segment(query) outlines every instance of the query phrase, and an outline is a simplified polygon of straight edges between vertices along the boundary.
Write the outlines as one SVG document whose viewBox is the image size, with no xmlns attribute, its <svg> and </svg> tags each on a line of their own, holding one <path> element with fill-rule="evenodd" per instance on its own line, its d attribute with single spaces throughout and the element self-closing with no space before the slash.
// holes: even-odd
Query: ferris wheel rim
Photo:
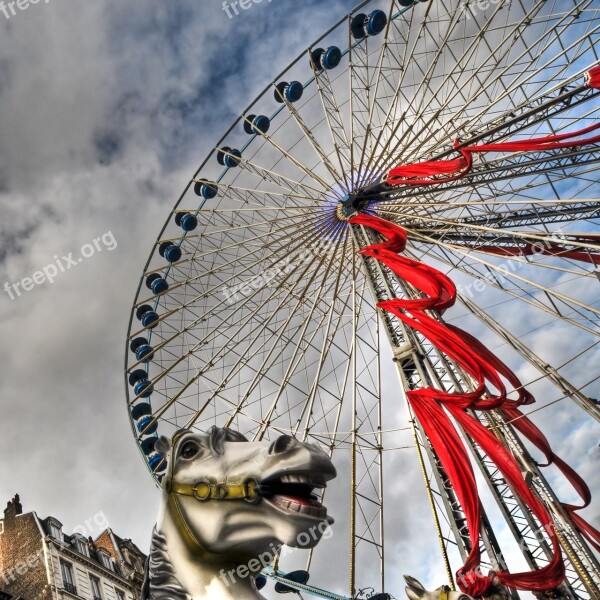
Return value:
<svg viewBox="0 0 600 600">
<path fill-rule="evenodd" d="M 303 59 L 307 57 L 307 52 L 302 52 L 280 74 L 276 77 L 274 81 L 265 88 L 241 114 L 241 116 L 237 117 L 232 124 L 203 161 L 194 175 L 185 188 L 172 211 L 169 215 L 159 234 L 157 241 L 145 265 L 142 276 L 140 280 L 136 294 L 136 301 L 130 315 L 130 319 L 128 329 L 129 333 L 128 340 L 142 333 L 144 329 L 133 330 L 133 326 L 135 323 L 134 318 L 136 309 L 152 301 L 153 295 L 142 296 L 144 280 L 147 275 L 165 271 L 164 267 L 153 270 L 149 268 L 152 263 L 153 259 L 156 255 L 159 244 L 158 242 L 170 240 L 181 241 L 174 238 L 165 234 L 170 223 L 173 215 L 179 212 L 184 212 L 191 213 L 195 212 L 199 215 L 203 213 L 204 206 L 211 200 L 207 199 L 202 200 L 198 209 L 187 209 L 182 204 L 191 187 L 196 183 L 205 182 L 210 181 L 199 177 L 201 172 L 222 145 L 227 142 L 228 137 L 238 126 L 248 122 L 247 116 L 266 94 L 273 90 L 276 81 L 281 79 L 297 64 Z M 309 197 L 309 191 L 306 197 L 299 195 L 297 198 L 298 201 L 302 199 L 306 200 L 307 206 L 303 208 L 296 206 L 291 207 L 287 206 L 276 209 L 274 208 L 268 210 L 280 211 L 285 217 L 293 222 L 298 220 L 298 216 L 293 214 L 294 212 L 301 213 L 303 209 L 306 212 L 313 210 L 313 207 L 318 201 Z M 223 182 L 226 176 L 233 168 L 224 168 L 219 177 L 214 179 L 215 182 L 227 189 L 234 190 L 236 187 L 241 190 L 237 181 L 239 177 L 235 177 L 229 184 Z M 348 21 L 348 15 L 341 19 L 333 26 L 316 40 L 309 48 L 309 50 L 326 38 L 334 30 Z M 129 348 L 126 348 L 125 367 L 126 374 L 133 368 L 139 368 L 143 366 L 142 360 L 133 365 L 129 362 L 131 358 Z M 127 403 L 128 411 L 141 396 L 132 396 L 130 389 L 126 381 L 126 392 L 128 400 Z M 257 138 L 261 140 L 261 135 L 256 133 L 240 148 L 243 154 Z M 349 17 L 365 6 L 375 3 L 375 0 L 366 0 L 361 3 L 349 13 Z M 271 117 L 271 121 L 285 109 L 285 104 L 284 104 L 276 110 Z M 134 421 L 130 417 L 130 421 L 134 435 L 138 439 L 142 439 L 136 430 Z M 247 210 L 262 211 L 267 211 L 267 208 L 257 203 L 255 207 Z M 289 195 L 280 190 L 279 192 L 268 191 L 263 193 L 285 196 L 288 197 Z M 273 425 L 272 432 L 282 431 L 286 431 L 284 427 L 280 425 L 279 426 Z M 303 85 L 305 89 L 312 83 L 318 80 L 314 76 Z M 348 239 L 341 240 L 338 236 L 337 240 L 338 246 L 341 242 L 344 247 Z M 436 194 L 426 194 L 426 197 L 432 197 L 432 203 L 437 196 Z M 380 210 L 384 212 L 387 204 L 383 203 L 380 206 Z M 137 444 L 143 457 L 145 462 L 147 462 L 147 458 L 141 450 L 139 444 Z M 337 434 L 337 428 L 327 433 L 334 433 L 333 437 L 335 438 Z M 194 255 L 189 259 L 191 261 L 198 260 L 198 256 Z M 188 237 L 187 232 L 182 235 L 181 242 Z M 157 295 L 155 301 L 157 307 L 161 299 Z M 281 215 L 275 211 L 276 219 L 282 219 Z M 239 225 L 239 227 L 252 227 L 250 220 L 248 225 Z M 228 419 L 227 423 L 232 425 L 233 416 Z M 416 5 L 407 7 L 403 12 L 410 10 Z M 262 427 L 258 429 L 264 434 L 266 427 Z M 309 181 L 307 189 L 311 187 L 314 182 Z M 306 238 L 302 238 L 305 242 L 311 239 L 308 235 Z M 511 194 L 511 189 L 507 188 L 506 194 Z M 169 265 L 166 272 L 169 273 L 172 265 Z M 187 280 L 182 283 L 182 287 L 188 284 Z M 176 394 L 174 402 L 178 402 L 178 397 Z M 269 222 L 269 218 L 265 217 L 265 223 Z M 588 273 L 588 277 L 593 277 L 593 273 Z M 393 208 L 394 204 L 391 201 L 389 206 Z M 559 267 L 565 271 L 568 267 Z M 498 228 L 498 232 L 503 231 L 503 228 Z M 152 383 L 159 382 L 153 378 Z M 530 235 L 535 237 L 536 234 L 534 229 L 534 233 Z M 315 304 L 312 309 L 315 310 L 317 305 Z M 173 312 L 165 316 L 172 316 Z M 323 284 L 325 284 L 325 279 L 323 276 Z M 258 230 L 257 235 L 263 230 Z M 232 403 L 232 409 L 236 407 Z M 417 232 L 417 235 L 424 235 Z M 150 336 L 153 333 L 150 329 Z M 288 119 L 292 118 L 288 114 Z M 249 159 L 249 164 L 253 164 Z M 224 234 L 221 239 L 225 239 Z M 341 257 L 337 259 L 341 262 Z M 502 204 L 499 200 L 498 205 Z M 155 478 L 156 480 L 156 475 L 152 473 Z M 312 167 L 306 167 L 310 170 Z M 334 260 L 332 257 L 332 266 Z M 349 47 L 346 52 L 350 51 Z M 464 185 L 468 185 L 465 181 Z M 190 425 L 194 425 L 193 421 Z M 305 181 L 301 179 L 300 182 Z M 539 185 L 546 185 L 544 183 Z M 343 256 L 344 252 L 340 254 Z M 324 214 L 326 212 L 322 210 Z M 189 237 L 193 237 L 191 234 Z M 374 428 L 372 431 L 376 431 Z M 442 203 L 441 199 L 439 202 Z M 573 273 L 576 274 L 575 270 Z M 175 332 L 173 335 L 176 336 Z"/>
<path fill-rule="evenodd" d="M 227 137 L 235 127 L 244 119 L 243 115 L 250 111 L 255 104 L 267 93 L 273 88 L 271 84 L 260 93 L 244 112 L 242 116 L 236 118 L 234 122 L 222 137 L 215 148 L 211 151 L 195 173 L 194 177 L 188 184 L 176 204 L 174 212 L 178 209 L 185 194 L 196 179 L 204 166 L 213 155 L 216 149 Z M 318 38 L 311 47 L 323 40 L 335 29 L 346 21 L 348 17 L 344 17 Z M 275 80 L 282 77 L 297 63 L 305 56 L 305 53 L 300 53 L 282 72 Z M 369 4 L 372 0 L 365 0 L 348 14 L 351 15 L 363 7 Z M 144 273 L 147 273 L 147 268 L 151 261 L 153 255 L 156 251 L 156 246 L 145 265 Z M 259 134 L 255 134 L 247 143 L 244 148 L 248 147 Z M 168 220 L 163 227 L 159 235 L 159 241 L 168 224 Z M 409 6 L 396 14 L 396 16 L 413 8 L 413 6 Z M 281 106 L 273 115 L 279 114 L 285 107 Z M 223 172 L 218 181 L 230 170 L 227 167 Z M 143 281 L 143 277 L 138 286 L 138 297 Z M 130 319 L 130 331 L 133 320 L 133 310 Z M 309 81 L 305 86 L 313 82 L 317 78 L 313 77 Z M 349 52 L 352 48 L 348 48 L 345 52 Z M 200 206 L 204 206 L 204 200 Z"/>
</svg>

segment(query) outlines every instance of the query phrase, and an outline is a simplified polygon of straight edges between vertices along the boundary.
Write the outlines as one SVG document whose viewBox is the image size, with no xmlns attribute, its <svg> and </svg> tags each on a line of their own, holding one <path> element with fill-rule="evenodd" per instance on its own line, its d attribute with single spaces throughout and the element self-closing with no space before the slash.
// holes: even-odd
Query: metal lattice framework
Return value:
<svg viewBox="0 0 600 600">
<path fill-rule="evenodd" d="M 411 448 L 421 468 L 449 578 L 470 549 L 465 517 L 438 459 L 408 407 L 401 408 L 402 391 L 430 384 L 450 392 L 472 389 L 473 382 L 461 369 L 419 335 L 376 307 L 377 302 L 394 297 L 415 297 L 417 292 L 382 266 L 356 252 L 377 240 L 372 230 L 349 225 L 341 205 L 352 194 L 381 179 L 393 165 L 453 157 L 453 140 L 466 144 L 525 139 L 579 130 L 600 120 L 600 91 L 585 86 L 584 73 L 599 61 L 600 8 L 594 0 L 500 0 L 484 3 L 465 0 L 414 3 L 368 0 L 323 34 L 262 92 L 224 134 L 188 184 L 164 226 L 144 270 L 132 312 L 126 358 L 127 398 L 134 434 L 152 474 L 159 481 L 164 467 L 151 447 L 156 430 L 165 435 L 185 426 L 202 430 L 213 424 L 232 426 L 254 440 L 287 433 L 322 445 L 331 453 L 341 476 L 331 494 L 346 501 L 348 556 L 339 563 L 348 576 L 350 598 L 367 586 L 385 590 L 385 506 L 389 505 L 386 462 L 392 450 Z M 531 367 L 529 385 L 555 393 L 544 405 L 570 400 L 600 421 L 599 403 L 590 396 L 599 377 L 583 367 L 598 351 L 598 267 L 563 255 L 500 256 L 476 251 L 477 246 L 513 248 L 538 243 L 591 253 L 600 251 L 600 238 L 594 236 L 600 216 L 598 169 L 600 147 L 593 145 L 554 151 L 478 155 L 470 174 L 447 184 L 379 190 L 362 209 L 403 226 L 409 237 L 409 255 L 449 274 L 458 283 L 464 315 L 470 327 L 495 341 L 504 359 Z M 567 568 L 567 580 L 558 594 L 566 598 L 599 598 L 600 566 L 515 430 L 499 413 L 477 415 L 513 453 L 557 523 Z M 471 453 L 525 564 L 534 570 L 548 563 L 551 547 L 535 519 L 478 446 L 470 444 Z M 480 532 L 484 567 L 507 567 L 491 516 L 484 513 Z M 555 365 L 532 349 L 530 331 L 543 327 L 558 339 L 572 339 Z M 339 60 L 325 65 L 317 49 L 340 49 Z M 382 26 L 371 25 L 372 11 L 383 11 Z M 395 369 L 401 386 L 391 384 Z"/>
</svg>

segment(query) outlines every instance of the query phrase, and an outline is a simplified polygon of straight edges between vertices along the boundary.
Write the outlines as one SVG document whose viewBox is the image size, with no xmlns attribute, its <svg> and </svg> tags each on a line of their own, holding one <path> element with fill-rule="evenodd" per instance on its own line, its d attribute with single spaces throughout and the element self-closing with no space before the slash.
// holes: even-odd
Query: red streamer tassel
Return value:
<svg viewBox="0 0 600 600">
<path fill-rule="evenodd" d="M 557 256 L 563 258 L 585 262 L 596 265 L 600 265 L 600 254 L 596 252 L 590 252 L 583 250 L 569 250 L 561 246 L 544 242 L 536 244 L 528 244 L 522 247 L 500 246 L 468 246 L 472 249 L 480 252 L 502 256 L 521 256 L 542 255 Z"/>
<path fill-rule="evenodd" d="M 600 64 L 594 67 L 587 72 L 585 76 L 586 85 L 591 88 L 600 89 Z"/>
<path fill-rule="evenodd" d="M 568 133 L 546 136 L 527 140 L 476 145 L 460 148 L 460 140 L 455 140 L 454 146 L 463 156 L 452 160 L 428 161 L 398 166 L 391 169 L 387 175 L 386 182 L 391 185 L 406 185 L 415 186 L 448 183 L 462 178 L 468 174 L 472 169 L 474 153 L 500 152 L 528 152 L 556 150 L 579 146 L 594 144 L 600 142 L 600 135 L 590 137 L 579 140 L 574 139 L 600 129 L 600 122 L 583 129 Z M 593 88 L 600 89 L 600 65 L 596 65 L 585 74 L 586 86 Z"/>
<path fill-rule="evenodd" d="M 458 584 L 462 591 L 473 596 L 483 596 L 489 589 L 494 578 L 503 583 L 523 590 L 542 591 L 556 587 L 564 580 L 564 566 L 552 518 L 537 496 L 528 488 L 515 458 L 492 433 L 468 413 L 467 409 L 487 410 L 500 409 L 514 426 L 544 454 L 548 463 L 558 467 L 583 500 L 582 506 L 562 505 L 575 525 L 596 548 L 600 541 L 600 533 L 574 512 L 588 505 L 591 499 L 590 491 L 582 478 L 553 452 L 548 441 L 542 433 L 517 407 L 534 403 L 534 398 L 524 387 L 514 372 L 478 340 L 460 328 L 440 322 L 426 312 L 434 310 L 441 314 L 456 302 L 456 286 L 446 275 L 420 262 L 398 255 L 407 245 L 407 235 L 403 229 L 378 217 L 362 214 L 350 219 L 350 223 L 368 226 L 386 237 L 386 241 L 362 249 L 361 253 L 373 257 L 427 296 L 415 299 L 393 299 L 378 303 L 378 307 L 390 312 L 421 334 L 456 363 L 477 382 L 477 389 L 466 393 L 450 393 L 432 388 L 423 388 L 406 392 L 410 404 L 444 467 L 466 516 L 472 550 L 465 563 L 457 573 Z M 503 571 L 484 577 L 480 571 L 479 534 L 481 504 L 468 454 L 446 411 L 450 414 L 494 462 L 505 478 L 527 505 L 546 531 L 554 550 L 553 558 L 547 566 L 534 572 L 511 574 Z M 515 399 L 508 399 L 504 380 L 508 381 L 518 395 Z M 487 384 L 498 390 L 495 395 L 489 394 Z"/>
</svg>

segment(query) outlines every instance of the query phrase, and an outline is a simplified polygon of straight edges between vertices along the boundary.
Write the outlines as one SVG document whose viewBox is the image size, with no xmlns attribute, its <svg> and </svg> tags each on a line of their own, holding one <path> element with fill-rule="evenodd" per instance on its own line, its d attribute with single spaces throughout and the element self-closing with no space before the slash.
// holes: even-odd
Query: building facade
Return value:
<svg viewBox="0 0 600 600">
<path fill-rule="evenodd" d="M 23 513 L 20 499 L 17 494 L 7 505 L 0 523 L 0 600 L 88 600 L 140 600 L 146 556 L 130 540 L 119 537 L 110 528 L 106 529 L 94 540 L 78 533 L 66 534 L 60 521 L 54 517 L 40 518 L 35 512 Z"/>
</svg>

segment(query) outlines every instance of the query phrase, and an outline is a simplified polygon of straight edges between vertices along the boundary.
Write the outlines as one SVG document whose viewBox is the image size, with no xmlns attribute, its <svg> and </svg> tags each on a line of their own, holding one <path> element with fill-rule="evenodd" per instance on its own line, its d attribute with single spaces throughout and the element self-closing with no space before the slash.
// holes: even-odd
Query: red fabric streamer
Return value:
<svg viewBox="0 0 600 600">
<path fill-rule="evenodd" d="M 478 340 L 462 329 L 439 321 L 426 311 L 433 311 L 441 314 L 456 302 L 456 287 L 448 277 L 434 268 L 397 254 L 405 249 L 407 241 L 406 231 L 394 224 L 374 216 L 363 214 L 351 218 L 349 223 L 365 225 L 377 231 L 387 238 L 384 242 L 362 249 L 360 253 L 373 257 L 423 293 L 425 297 L 412 299 L 393 299 L 381 302 L 377 306 L 393 314 L 421 334 L 457 364 L 478 383 L 474 391 L 462 393 L 450 393 L 430 387 L 406 392 L 408 399 L 448 476 L 466 516 L 472 549 L 464 565 L 457 573 L 459 588 L 473 596 L 483 596 L 492 584 L 494 576 L 502 583 L 522 590 L 543 591 L 557 586 L 564 580 L 564 568 L 557 536 L 551 516 L 538 498 L 527 485 L 516 460 L 503 444 L 466 409 L 500 410 L 514 426 L 543 453 L 548 463 L 558 467 L 583 500 L 582 506 L 563 505 L 575 525 L 593 544 L 600 543 L 600 533 L 574 512 L 588 505 L 591 498 L 589 489 L 581 477 L 554 453 L 544 435 L 517 407 L 535 402 L 534 398 L 524 387 L 514 372 Z M 481 509 L 475 478 L 467 452 L 447 413 L 451 415 L 497 466 L 505 479 L 524 501 L 546 531 L 554 550 L 553 558 L 548 565 L 538 571 L 512 574 L 503 571 L 484 577 L 480 571 L 479 529 Z M 518 396 L 514 399 L 508 399 L 504 379 L 510 384 Z M 488 383 L 497 391 L 495 395 L 488 392 Z"/>
<path fill-rule="evenodd" d="M 467 247 L 480 252 L 502 256 L 520 256 L 543 255 L 556 256 L 589 263 L 596 265 L 600 265 L 600 253 L 581 250 L 569 250 L 556 244 L 541 241 L 534 244 L 526 244 L 524 247 L 502 246 L 470 245 Z"/>
<path fill-rule="evenodd" d="M 600 64 L 594 67 L 587 72 L 585 76 L 586 85 L 591 88 L 600 89 Z"/>
<path fill-rule="evenodd" d="M 462 157 L 448 160 L 427 161 L 394 167 L 388 172 L 386 183 L 393 185 L 408 185 L 415 186 L 448 183 L 462 178 L 471 171 L 473 164 L 473 154 L 477 153 L 498 152 L 529 152 L 555 150 L 600 143 L 600 135 L 590 137 L 578 140 L 572 138 L 579 138 L 600 128 L 600 122 L 583 129 L 572 132 L 556 135 L 552 135 L 520 141 L 492 143 L 488 144 L 460 147 L 460 141 L 456 140 L 453 147 L 461 153 Z M 586 72 L 586 83 L 588 87 L 600 89 L 600 64 Z"/>
</svg>

